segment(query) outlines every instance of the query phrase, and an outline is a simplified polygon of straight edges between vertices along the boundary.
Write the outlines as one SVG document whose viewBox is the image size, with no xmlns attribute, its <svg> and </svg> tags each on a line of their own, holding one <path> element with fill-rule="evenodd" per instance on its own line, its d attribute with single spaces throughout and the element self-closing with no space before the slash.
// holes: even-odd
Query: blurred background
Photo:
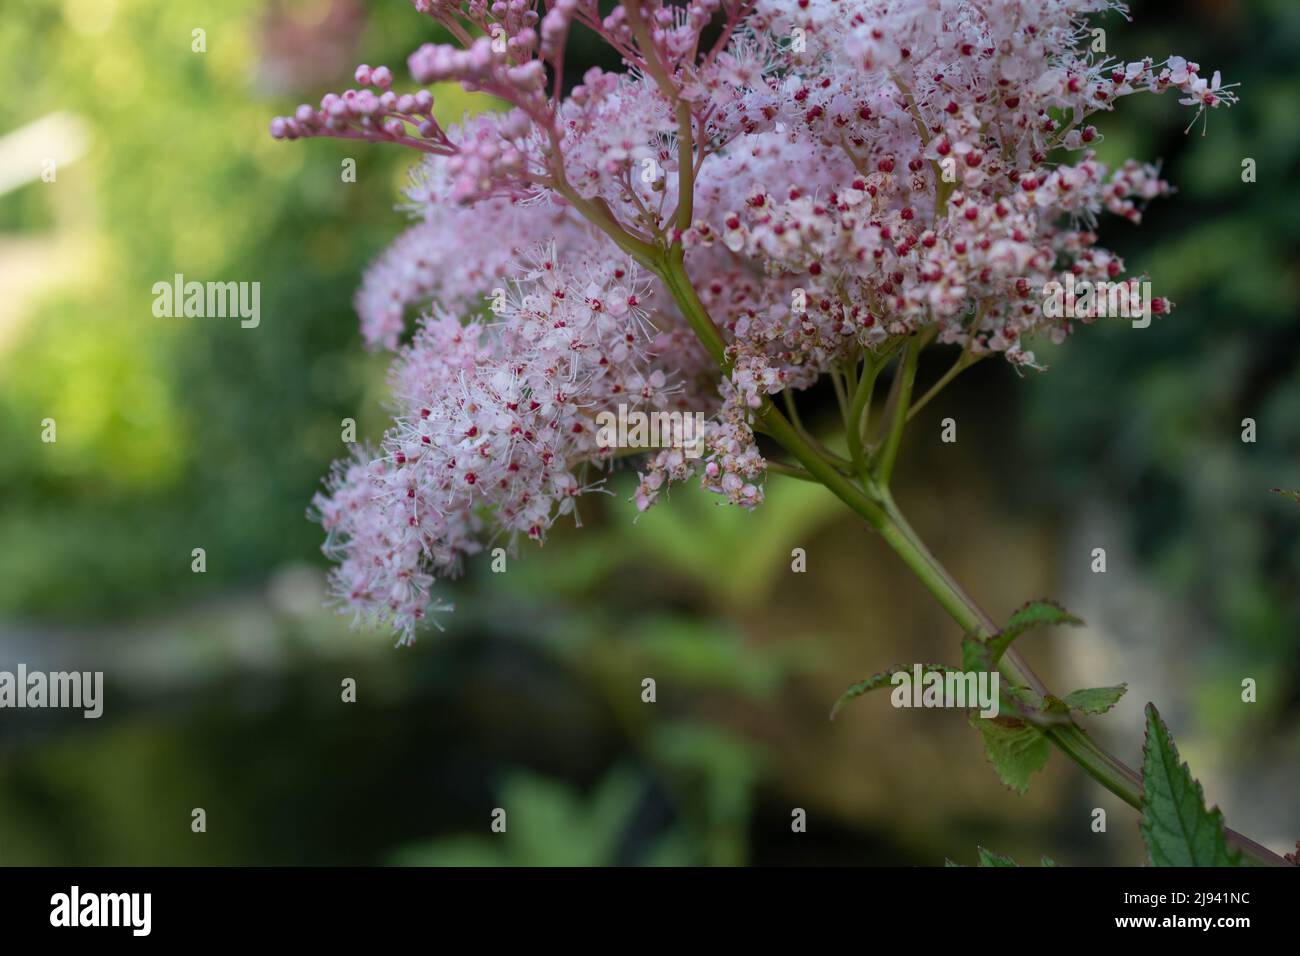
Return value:
<svg viewBox="0 0 1300 956">
<path fill-rule="evenodd" d="M 689 488 L 635 522 L 627 473 L 615 476 L 612 496 L 583 503 L 583 521 L 494 575 L 482 558 L 448 591 L 457 613 L 409 649 L 349 627 L 325 606 L 320 530 L 304 514 L 352 416 L 363 439 L 382 433 L 385 358 L 363 352 L 350 302 L 364 267 L 404 225 L 394 207 L 409 157 L 398 150 L 336 141 L 273 143 L 268 118 L 347 83 L 357 62 L 394 66 L 436 31 L 403 0 L 22 0 L 0 24 L 0 383 L 0 668 L 104 670 L 105 716 L 85 721 L 79 711 L 0 711 L 0 864 L 935 864 L 972 861 L 978 843 L 1029 861 L 1044 853 L 1067 865 L 1141 863 L 1135 815 L 1056 754 L 1023 797 L 1002 788 L 965 721 L 949 712 L 895 711 L 880 694 L 827 721 L 830 704 L 851 681 L 899 662 L 956 658 L 956 629 L 888 552 L 819 488 L 774 479 L 764 508 L 746 515 Z M 1142 703 L 1156 700 L 1186 758 L 1230 823 L 1281 853 L 1300 839 L 1300 510 L 1270 487 L 1300 488 L 1300 182 L 1300 6 L 1291 1 L 1133 3 L 1134 23 L 1108 16 L 1108 52 L 1122 59 L 1180 53 L 1240 84 L 1241 106 L 1211 114 L 1207 137 L 1173 97 L 1133 97 L 1102 123 L 1104 159 L 1159 158 L 1180 193 L 1149 208 L 1142 228 L 1107 221 L 1102 236 L 1179 308 L 1142 333 L 1105 321 L 1038 355 L 1052 371 L 1020 377 L 1003 362 L 977 365 L 929 407 L 905 443 L 897 497 L 936 552 L 996 618 L 1031 598 L 1053 596 L 1088 620 L 1085 630 L 1027 637 L 1025 652 L 1056 689 L 1129 682 L 1124 704 L 1089 726 L 1125 761 L 1140 762 Z M 154 318 L 152 286 L 180 272 L 190 278 L 261 282 L 261 327 L 242 330 L 236 320 Z M 483 105 L 454 90 L 439 90 L 442 120 Z M 957 445 L 938 442 L 940 418 L 959 418 Z M 494 807 L 508 808 L 508 833 L 489 833 Z M 791 548 L 807 549 L 808 573 L 790 573 Z M 1108 809 L 1107 833 L 1091 832 L 1093 807 Z M 57 180 L 41 181 L 41 157 L 57 157 Z M 1107 574 L 1089 571 L 1095 547 L 1107 549 Z M 1240 702 L 1244 677 L 1258 682 L 1258 703 Z M 642 678 L 657 680 L 657 703 L 641 703 Z M 1256 160 L 1259 181 L 1242 184 L 1242 159 Z M 207 833 L 190 832 L 194 807 L 206 809 Z M 569 58 L 578 73 L 599 53 L 592 47 Z M 1258 441 L 1240 441 L 1244 417 L 1257 420 Z M 356 159 L 356 183 L 339 181 L 343 159 Z M 791 832 L 793 809 L 807 810 L 807 833 Z M 343 679 L 357 680 L 357 702 L 341 702 Z M 56 420 L 57 443 L 42 442 L 43 419 Z M 193 30 L 205 30 L 206 53 L 192 53 Z"/>
</svg>

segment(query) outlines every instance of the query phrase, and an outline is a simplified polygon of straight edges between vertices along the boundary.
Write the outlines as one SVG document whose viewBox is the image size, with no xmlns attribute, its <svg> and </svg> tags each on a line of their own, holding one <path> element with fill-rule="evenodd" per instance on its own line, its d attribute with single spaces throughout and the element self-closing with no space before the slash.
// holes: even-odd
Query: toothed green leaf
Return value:
<svg viewBox="0 0 1300 956">
<path fill-rule="evenodd" d="M 1063 702 L 1068 708 L 1089 714 L 1103 714 L 1115 706 L 1127 690 L 1126 683 L 1116 686 L 1079 689 L 1066 695 Z"/>
<path fill-rule="evenodd" d="M 1018 867 L 1019 865 L 1010 857 L 987 849 L 981 846 L 977 846 L 978 860 L 978 866 L 983 867 Z"/>
<path fill-rule="evenodd" d="M 1036 627 L 1065 625 L 1078 626 L 1083 624 L 1082 620 L 1066 610 L 1057 603 L 1045 600 L 1031 601 L 1013 613 L 1002 631 L 988 641 L 989 655 L 995 664 L 1010 646 L 1014 640 L 1027 631 Z"/>
<path fill-rule="evenodd" d="M 971 722 L 982 734 L 987 756 L 1003 783 L 1019 793 L 1027 792 L 1030 775 L 1044 767 L 1050 753 L 1050 744 L 1040 731 L 1020 721 L 1001 717 L 985 719 L 972 715 Z"/>
<path fill-rule="evenodd" d="M 1010 867 L 1019 868 L 1019 864 L 1010 857 L 987 849 L 981 846 L 977 846 L 978 862 L 978 867 Z M 1055 867 L 1059 866 L 1051 859 L 1045 855 L 1041 857 L 1040 865 L 1044 867 Z M 964 864 L 957 863 L 950 858 L 945 858 L 944 867 L 966 868 Z"/>
<path fill-rule="evenodd" d="M 901 670 L 911 675 L 912 667 L 897 666 L 888 670 L 880 672 L 855 683 L 843 692 L 834 704 L 829 718 L 833 721 L 842 708 L 854 699 L 876 689 L 891 685 L 893 676 Z M 944 665 L 928 663 L 922 663 L 922 673 L 938 672 L 944 673 L 954 670 Z"/>
<path fill-rule="evenodd" d="M 1153 704 L 1148 703 L 1146 710 L 1146 739 L 1144 744 L 1142 815 L 1140 830 L 1147 849 L 1148 862 L 1155 866 L 1241 866 L 1241 855 L 1228 851 L 1222 815 L 1218 808 L 1207 810 L 1202 786 L 1192 776 L 1188 765 L 1180 761 L 1177 749 L 1168 730 Z"/>
<path fill-rule="evenodd" d="M 1034 627 L 1041 626 L 1070 625 L 1074 626 L 1083 625 L 1083 621 L 1056 602 L 1048 600 L 1029 601 L 1011 615 L 1002 633 L 1011 632 L 1017 636 Z"/>
</svg>

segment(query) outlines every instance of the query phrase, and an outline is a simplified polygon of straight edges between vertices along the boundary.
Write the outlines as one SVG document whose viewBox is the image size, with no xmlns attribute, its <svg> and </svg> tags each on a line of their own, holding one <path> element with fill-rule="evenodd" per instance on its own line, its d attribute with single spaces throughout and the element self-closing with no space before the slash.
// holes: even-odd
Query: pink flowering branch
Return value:
<svg viewBox="0 0 1300 956">
<path fill-rule="evenodd" d="M 640 511 L 655 505 L 673 483 L 693 478 L 731 504 L 757 508 L 769 473 L 822 484 L 887 542 L 971 640 L 990 641 L 999 630 L 929 551 L 898 508 L 891 487 L 908 422 L 967 367 L 996 353 L 1018 368 L 1040 368 L 1028 344 L 1035 337 L 1060 342 L 1101 316 L 1069 294 L 1049 310 L 1047 289 L 1103 283 L 1127 303 L 1142 290 L 1118 256 L 1098 245 L 1097 220 L 1107 213 L 1137 224 L 1147 203 L 1171 191 L 1155 166 L 1131 161 L 1111 171 L 1089 150 L 1099 135 L 1086 119 L 1132 93 L 1177 91 L 1198 117 L 1235 102 L 1233 91 L 1186 60 L 1096 61 L 1082 46 L 1086 16 L 1117 5 L 1096 0 L 689 0 L 624 0 L 603 18 L 594 0 L 413 0 L 457 42 L 421 45 L 407 61 L 418 84 L 453 81 L 509 105 L 444 129 L 433 117 L 429 91 L 395 95 L 388 68 L 358 67 L 357 86 L 271 122 L 276 139 L 327 136 L 402 144 L 425 154 L 406 193 L 417 221 L 369 271 L 356 302 L 367 344 L 397 350 L 391 378 L 397 415 L 380 445 L 340 464 L 314 509 L 326 531 L 336 593 L 358 620 L 390 628 L 405 642 L 443 606 L 432 591 L 436 578 L 453 575 L 489 541 L 543 540 L 557 517 L 575 516 L 582 496 L 604 489 L 599 470 L 630 451 L 602 438 L 601 418 L 628 409 L 708 416 L 697 458 L 673 441 L 645 458 L 634 499 Z M 1072 718 L 1043 707 L 1019 716 L 1106 788 L 1140 808 L 1141 779 L 1098 746 Z M 847 458 L 821 443 L 799 420 L 795 395 L 829 378 L 842 416 Z M 624 60 L 624 73 L 591 69 L 564 94 L 565 49 L 575 23 L 594 32 Z M 1012 647 L 995 664 L 1015 690 L 1048 701 L 1048 690 Z M 949 370 L 916 398 L 920 353 L 939 344 L 960 349 Z M 1284 861 L 1231 830 L 1226 839 L 1255 863 Z M 409 308 L 424 309 L 409 345 L 400 345 Z M 1145 316 L 1167 314 L 1172 304 L 1159 296 L 1144 304 Z M 761 434 L 785 457 L 771 461 L 758 445 Z M 706 50 L 700 40 L 708 27 L 720 32 Z M 882 399 L 875 386 L 887 372 L 892 382 Z"/>
</svg>

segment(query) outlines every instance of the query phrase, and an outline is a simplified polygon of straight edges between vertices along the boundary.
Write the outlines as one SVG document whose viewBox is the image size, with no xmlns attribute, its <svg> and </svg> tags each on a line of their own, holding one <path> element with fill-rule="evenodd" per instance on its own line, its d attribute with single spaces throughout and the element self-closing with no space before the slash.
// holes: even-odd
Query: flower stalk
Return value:
<svg viewBox="0 0 1300 956">
<path fill-rule="evenodd" d="M 779 465 L 774 472 L 821 483 L 874 529 L 965 633 L 986 639 L 1000 630 L 991 617 L 966 593 L 922 541 L 892 497 L 889 482 L 912 406 L 911 399 L 923 340 L 915 336 L 903 347 L 890 397 L 890 424 L 873 464 L 859 472 L 855 483 L 767 399 L 757 417 L 765 432 L 799 462 L 799 466 Z M 1072 719 L 1067 723 L 1041 728 L 1051 743 L 1098 783 L 1137 810 L 1141 805 L 1141 776 L 1104 750 Z M 669 261 L 662 276 L 692 327 L 717 333 L 716 327 L 700 302 L 680 262 Z M 858 427 L 870 404 L 871 389 L 880 367 L 868 353 L 845 427 L 855 467 L 864 459 Z M 1012 646 L 999 658 L 998 669 L 1010 683 L 1047 695 L 1047 687 Z M 1288 866 L 1281 857 L 1240 833 L 1226 829 L 1227 843 L 1253 865 Z M 962 357 L 921 400 L 927 402 L 971 362 Z M 709 352 L 723 347 L 719 336 Z"/>
</svg>

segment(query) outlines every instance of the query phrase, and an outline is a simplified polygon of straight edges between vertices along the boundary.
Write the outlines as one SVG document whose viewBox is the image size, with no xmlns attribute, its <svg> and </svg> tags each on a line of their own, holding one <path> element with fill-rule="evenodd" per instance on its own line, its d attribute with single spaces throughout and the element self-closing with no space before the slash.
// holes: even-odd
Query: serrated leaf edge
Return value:
<svg viewBox="0 0 1300 956">
<path fill-rule="evenodd" d="M 1206 801 L 1202 784 L 1191 772 L 1189 764 L 1182 760 L 1172 735 L 1153 702 L 1148 702 L 1145 709 L 1147 725 L 1144 737 L 1142 775 L 1144 789 L 1141 804 L 1141 816 L 1139 822 L 1139 830 L 1142 836 L 1148 863 L 1153 866 L 1180 865 L 1156 862 L 1152 846 L 1152 832 L 1154 821 L 1150 815 L 1146 792 L 1147 763 L 1151 756 L 1151 731 L 1153 723 L 1166 740 L 1174 771 L 1184 773 L 1191 784 L 1200 808 L 1208 817 L 1229 866 L 1242 866 L 1241 856 L 1227 846 L 1223 814 L 1218 806 L 1208 807 Z M 1168 774 L 1168 764 L 1162 759 L 1162 763 Z M 1184 829 L 1180 818 L 1180 829 Z"/>
</svg>

